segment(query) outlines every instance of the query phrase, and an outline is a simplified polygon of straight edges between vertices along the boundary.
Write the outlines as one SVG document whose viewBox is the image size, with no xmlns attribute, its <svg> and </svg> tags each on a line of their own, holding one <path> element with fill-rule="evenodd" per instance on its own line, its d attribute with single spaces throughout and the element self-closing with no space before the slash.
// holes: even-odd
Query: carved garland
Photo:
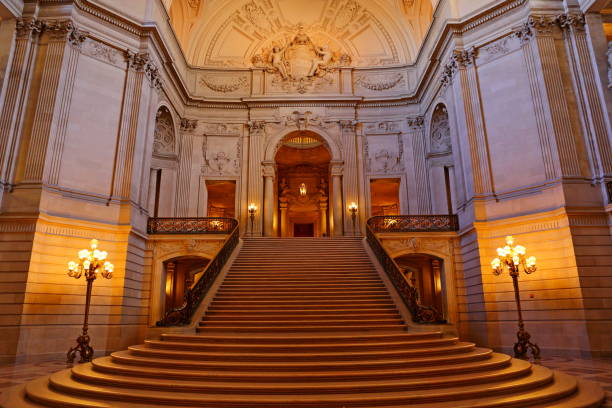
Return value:
<svg viewBox="0 0 612 408">
<path fill-rule="evenodd" d="M 233 82 L 229 83 L 216 83 L 212 81 L 206 77 L 202 77 L 200 80 L 201 83 L 206 86 L 210 89 L 216 92 L 225 93 L 229 93 L 237 91 L 237 90 L 245 87 L 249 84 L 246 76 L 241 76 L 243 77 L 236 78 Z"/>
<path fill-rule="evenodd" d="M 383 91 L 391 89 L 395 87 L 402 81 L 403 77 L 402 73 L 397 73 L 390 78 L 380 81 L 376 82 L 368 79 L 366 75 L 362 75 L 358 77 L 355 83 L 359 85 L 364 88 L 375 91 Z"/>
</svg>

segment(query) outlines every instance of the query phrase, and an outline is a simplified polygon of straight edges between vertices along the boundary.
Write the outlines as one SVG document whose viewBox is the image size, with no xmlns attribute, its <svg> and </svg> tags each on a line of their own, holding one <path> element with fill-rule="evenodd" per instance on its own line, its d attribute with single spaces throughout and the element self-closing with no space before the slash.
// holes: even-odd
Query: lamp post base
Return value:
<svg viewBox="0 0 612 408">
<path fill-rule="evenodd" d="M 517 337 L 518 341 L 514 345 L 513 349 L 516 358 L 525 360 L 529 360 L 528 356 L 528 352 L 531 351 L 533 358 L 536 363 L 539 363 L 541 359 L 539 346 L 536 344 L 531 342 L 530 339 L 531 335 L 521 327 L 517 333 Z"/>
<path fill-rule="evenodd" d="M 80 357 L 79 363 L 91 362 L 94 352 L 93 348 L 89 345 L 90 339 L 88 334 L 84 333 L 77 338 L 77 345 L 69 349 L 67 356 L 67 363 L 73 363 L 77 353 L 79 353 L 81 358 Z"/>
</svg>

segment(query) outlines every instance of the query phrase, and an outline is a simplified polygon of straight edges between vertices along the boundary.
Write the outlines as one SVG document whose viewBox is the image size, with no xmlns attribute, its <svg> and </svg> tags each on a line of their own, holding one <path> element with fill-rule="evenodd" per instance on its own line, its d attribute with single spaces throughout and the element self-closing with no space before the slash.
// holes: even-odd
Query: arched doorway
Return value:
<svg viewBox="0 0 612 408">
<path fill-rule="evenodd" d="M 425 254 L 407 254 L 395 258 L 395 261 L 403 272 L 405 278 L 418 289 L 420 304 L 434 308 L 445 316 L 445 307 L 442 277 L 443 260 L 433 256 Z"/>
<path fill-rule="evenodd" d="M 204 271 L 210 260 L 206 258 L 195 256 L 183 256 L 164 261 L 164 267 L 166 280 L 165 283 L 165 295 L 164 308 L 162 314 L 182 305 L 184 301 L 184 296 L 187 290 L 191 288 Z"/>
<path fill-rule="evenodd" d="M 329 213 L 328 208 L 330 192 L 330 167 L 331 155 L 323 139 L 315 133 L 310 131 L 297 131 L 291 133 L 281 140 L 275 156 L 275 161 L 277 173 L 277 183 L 276 187 L 278 208 L 278 235 L 284 237 L 316 237 L 329 236 Z"/>
</svg>

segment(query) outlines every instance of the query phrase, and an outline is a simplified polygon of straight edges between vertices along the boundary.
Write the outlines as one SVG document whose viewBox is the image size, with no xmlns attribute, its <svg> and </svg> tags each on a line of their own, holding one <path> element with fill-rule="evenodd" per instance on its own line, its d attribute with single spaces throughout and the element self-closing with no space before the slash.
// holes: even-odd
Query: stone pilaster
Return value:
<svg viewBox="0 0 612 408">
<path fill-rule="evenodd" d="M 254 236 L 261 235 L 262 231 L 263 192 L 263 185 L 261 164 L 263 160 L 266 122 L 262 121 L 253 121 L 248 124 L 249 131 L 248 146 L 248 184 L 247 205 L 254 204 L 257 208 L 255 215 L 252 232 Z M 248 212 L 244 212 L 246 213 L 248 218 Z"/>
<path fill-rule="evenodd" d="M 1 108 L 0 113 L 0 206 L 2 202 L 3 192 L 9 188 L 13 181 L 13 169 L 21 136 L 20 129 L 23 118 L 24 106 L 28 94 L 32 70 L 32 65 L 36 55 L 38 38 L 43 26 L 41 21 L 34 19 L 18 19 L 16 23 L 16 34 L 12 60 L 10 64 L 6 81 L 6 87 L 0 104 Z"/>
<path fill-rule="evenodd" d="M 564 87 L 564 81 L 555 44 L 555 25 L 552 18 L 545 16 L 531 16 L 521 29 L 516 32 L 521 41 L 533 98 L 546 175 L 548 179 L 560 176 L 579 176 L 581 172 L 569 106 Z"/>
<path fill-rule="evenodd" d="M 347 205 L 354 202 L 358 205 L 360 215 L 366 203 L 360 199 L 360 186 L 364 177 L 360 175 L 360 168 L 357 164 L 357 143 L 356 128 L 354 123 L 347 121 L 343 121 L 340 125 L 343 150 L 343 158 L 346 169 L 352 170 L 344 174 L 343 186 L 344 192 L 344 200 Z M 344 217 L 344 231 L 351 231 L 351 234 L 359 235 L 361 228 L 361 222 L 355 222 L 355 231 L 353 231 L 353 225 L 351 217 Z M 348 211 L 344 207 L 342 211 Z M 359 218 L 361 221 L 361 214 Z"/>
<path fill-rule="evenodd" d="M 595 68 L 594 61 L 585 29 L 585 17 L 581 14 L 563 14 L 556 17 L 555 21 L 562 29 L 570 64 L 572 76 L 578 101 L 579 110 L 582 121 L 591 163 L 591 170 L 594 178 L 602 180 L 604 176 L 612 174 L 612 150 L 609 136 L 612 132 L 609 121 L 609 117 L 604 108 L 605 104 L 603 93 L 604 89 Z"/>
<path fill-rule="evenodd" d="M 147 80 L 151 87 L 160 87 L 159 76 L 156 66 L 150 61 L 148 53 L 135 53 L 127 50 L 126 56 L 127 68 L 121 115 L 118 141 L 115 156 L 114 173 L 111 196 L 111 200 L 125 201 L 131 199 L 131 192 L 132 178 L 135 165 L 135 157 L 136 141 L 138 134 L 141 114 L 146 108 L 149 101 L 145 94 L 145 84 Z"/>
<path fill-rule="evenodd" d="M 60 21 L 45 21 L 44 26 L 44 40 L 47 44 L 42 63 L 41 85 L 37 97 L 32 127 L 22 181 L 25 182 L 57 184 L 63 147 L 68 123 L 68 116 L 81 44 L 86 38 L 85 33 L 77 28 L 70 19 Z"/>
<path fill-rule="evenodd" d="M 455 72 L 464 110 L 465 120 L 473 177 L 474 196 L 485 196 L 493 193 L 493 182 L 491 170 L 486 127 L 485 125 L 480 93 L 478 76 L 475 64 L 477 55 L 476 49 L 454 51 L 449 69 Z"/>
<path fill-rule="evenodd" d="M 274 162 L 264 162 L 263 165 L 264 189 L 264 203 L 263 207 L 264 221 L 264 236 L 275 236 L 275 213 L 276 207 L 274 189 L 275 171 Z"/>
<path fill-rule="evenodd" d="M 408 125 L 409 131 L 408 136 L 412 143 L 415 184 L 417 207 L 414 212 L 417 214 L 431 214 L 431 196 L 429 186 L 428 173 L 425 159 L 426 153 L 424 119 L 421 115 L 413 118 L 408 118 Z"/>
<path fill-rule="evenodd" d="M 180 126 L 179 149 L 179 165 L 177 181 L 176 216 L 179 217 L 186 217 L 190 216 L 189 211 L 189 203 L 191 178 L 194 132 L 197 126 L 197 120 L 182 119 Z"/>
<path fill-rule="evenodd" d="M 331 164 L 332 188 L 332 216 L 333 224 L 331 232 L 333 236 L 340 236 L 344 235 L 343 225 L 344 213 L 344 206 L 342 194 L 342 188 L 343 162 L 332 162 Z"/>
</svg>

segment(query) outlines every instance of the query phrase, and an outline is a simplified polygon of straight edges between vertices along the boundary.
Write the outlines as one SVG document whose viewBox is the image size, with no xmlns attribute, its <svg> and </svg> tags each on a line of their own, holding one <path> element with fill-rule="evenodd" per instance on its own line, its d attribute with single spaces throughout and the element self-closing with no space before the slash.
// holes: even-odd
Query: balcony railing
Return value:
<svg viewBox="0 0 612 408">
<path fill-rule="evenodd" d="M 398 292 L 404 303 L 411 314 L 413 322 L 421 324 L 442 324 L 446 323 L 442 313 L 435 308 L 423 305 L 419 301 L 419 296 L 418 289 L 405 278 L 397 264 L 384 248 L 382 242 L 378 239 L 369 222 L 366 228 L 367 241 L 372 249 L 384 270 Z"/>
<path fill-rule="evenodd" d="M 149 218 L 148 223 L 148 234 L 229 234 L 238 226 L 238 220 L 231 218 L 211 217 L 205 218 Z"/>
<path fill-rule="evenodd" d="M 374 233 L 395 232 L 442 232 L 457 231 L 459 228 L 458 217 L 455 215 L 401 215 L 397 216 L 379 216 L 373 217 L 368 220 L 368 225 Z"/>
<path fill-rule="evenodd" d="M 190 323 L 193 315 L 204 298 L 207 292 L 210 288 L 225 265 L 239 241 L 239 232 L 238 223 L 236 219 L 221 218 L 217 219 L 211 218 L 190 219 L 193 220 L 200 220 L 200 223 L 189 223 L 185 224 L 178 221 L 173 224 L 168 223 L 158 224 L 154 223 L 154 227 L 162 226 L 157 233 L 173 234 L 222 233 L 229 233 L 221 249 L 216 255 L 208 264 L 199 279 L 185 292 L 183 305 L 167 312 L 161 320 L 156 323 L 157 326 L 175 326 L 186 325 Z M 210 225 L 217 220 L 223 221 L 221 227 L 209 230 Z M 165 221 L 170 220 L 186 220 L 184 219 L 160 219 Z M 151 219 L 148 226 L 151 227 Z"/>
</svg>

